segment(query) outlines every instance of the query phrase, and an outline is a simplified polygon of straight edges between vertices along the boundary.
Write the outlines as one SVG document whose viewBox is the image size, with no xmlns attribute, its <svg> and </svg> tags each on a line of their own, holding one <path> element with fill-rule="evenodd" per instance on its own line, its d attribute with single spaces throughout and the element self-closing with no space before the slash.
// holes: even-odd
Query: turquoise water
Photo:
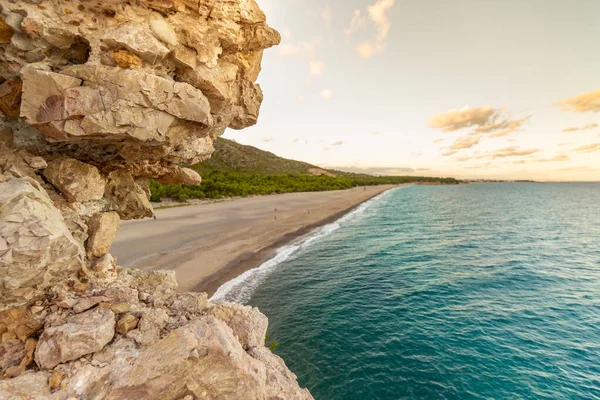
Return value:
<svg viewBox="0 0 600 400">
<path fill-rule="evenodd" d="M 319 239 L 304 243 L 245 282 L 246 292 L 240 288 L 236 292 L 270 317 L 270 337 L 280 343 L 276 351 L 317 399 L 600 399 L 600 184 L 474 184 L 459 186 L 416 186 L 389 191 L 367 208 L 317 234 Z"/>
</svg>

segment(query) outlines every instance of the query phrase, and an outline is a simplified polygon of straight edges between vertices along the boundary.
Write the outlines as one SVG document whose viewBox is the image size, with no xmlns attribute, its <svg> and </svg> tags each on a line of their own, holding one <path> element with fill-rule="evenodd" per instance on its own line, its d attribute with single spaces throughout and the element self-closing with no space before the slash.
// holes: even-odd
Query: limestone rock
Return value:
<svg viewBox="0 0 600 400">
<path fill-rule="evenodd" d="M 253 308 L 226 304 L 210 305 L 205 294 L 176 292 L 175 271 L 146 272 L 120 269 L 109 251 L 119 220 L 153 216 L 149 198 L 149 179 L 171 184 L 201 184 L 201 177 L 193 170 L 180 167 L 207 160 L 214 151 L 213 141 L 228 128 L 240 129 L 256 123 L 263 96 L 257 81 L 263 50 L 280 42 L 280 35 L 268 25 L 255 0 L 187 0 L 87 1 L 0 0 L 0 261 L 0 370 L 0 399 L 120 399 L 125 398 L 168 399 L 311 399 L 309 393 L 299 388 L 292 373 L 263 346 L 268 319 Z M 40 372 L 27 371 L 35 360 Z"/>
<path fill-rule="evenodd" d="M 8 119 L 18 119 L 20 113 L 22 86 L 22 82 L 20 78 L 10 78 L 0 85 L 0 110 Z"/>
<path fill-rule="evenodd" d="M 76 359 L 82 356 L 101 350 L 115 335 L 115 318 L 112 311 L 100 308 L 70 317 L 65 324 L 59 326 L 46 328 L 40 338 L 35 354 L 35 361 L 42 368 L 50 369 L 61 363 Z"/>
<path fill-rule="evenodd" d="M 138 56 L 126 50 L 120 50 L 113 52 L 111 56 L 114 61 L 122 68 L 139 68 L 142 66 L 142 62 Z"/>
<path fill-rule="evenodd" d="M 87 249 L 89 253 L 95 257 L 101 257 L 108 253 L 117 233 L 120 219 L 119 215 L 115 212 L 95 214 L 88 222 L 89 236 L 87 243 Z"/>
<path fill-rule="evenodd" d="M 187 168 L 174 167 L 174 168 L 170 170 L 168 174 L 158 178 L 159 182 L 166 184 L 175 184 L 196 185 L 200 185 L 202 181 L 201 176 L 195 171 L 191 169 Z"/>
<path fill-rule="evenodd" d="M 50 399 L 51 392 L 48 383 L 49 374 L 45 372 L 30 372 L 13 379 L 5 380 L 0 380 L 0 398 L 14 400 L 24 399 L 22 400 L 28 399 L 37 400 Z"/>
<path fill-rule="evenodd" d="M 257 360 L 261 361 L 266 367 L 266 398 L 276 398 L 290 400 L 309 400 L 314 398 L 307 389 L 301 389 L 297 382 L 297 377 L 287 367 L 282 358 L 274 354 L 265 347 L 254 347 L 248 351 L 248 354 Z"/>
<path fill-rule="evenodd" d="M 18 340 L 14 340 L 14 339 L 0 344 L 0 371 L 4 371 L 9 368 L 14 366 L 18 366 L 26 355 L 25 344 Z"/>
<path fill-rule="evenodd" d="M 206 317 L 177 330 L 139 354 L 130 366 L 124 368 L 118 376 L 112 376 L 112 389 L 106 399 L 138 398 L 169 400 L 177 400 L 190 393 L 199 398 L 242 398 L 249 400 L 264 398 L 262 393 L 265 377 L 264 367 L 246 354 L 234 337 L 231 331 L 223 322 L 211 317 Z M 190 355 L 196 348 L 203 358 L 195 362 L 190 362 Z"/>
<path fill-rule="evenodd" d="M 58 189 L 61 194 L 70 202 L 83 202 L 91 200 L 100 200 L 104 195 L 106 182 L 96 167 L 73 159 L 64 158 L 56 160 L 50 162 L 44 171 L 44 175 L 52 185 Z"/>
<path fill-rule="evenodd" d="M 45 191 L 34 181 L 29 178 L 18 178 L 0 184 L 0 310 L 11 306 L 23 304 L 34 297 L 42 294 L 44 290 L 63 281 L 68 277 L 74 275 L 83 265 L 84 253 L 81 244 L 75 240 L 66 226 L 62 216 L 52 203 Z"/>
<path fill-rule="evenodd" d="M 138 319 L 134 316 L 131 314 L 126 314 L 117 321 L 116 330 L 118 333 L 125 334 L 136 327 L 138 324 Z"/>
<path fill-rule="evenodd" d="M 148 28 L 134 23 L 128 23 L 114 26 L 110 28 L 104 33 L 103 40 L 105 43 L 113 47 L 123 47 L 132 52 L 152 62 L 158 61 L 162 59 L 169 53 L 169 49 L 159 42 Z"/>
<path fill-rule="evenodd" d="M 150 217 L 154 214 L 153 209 L 148 199 L 144 190 L 136 183 L 131 175 L 125 171 L 113 171 L 108 176 L 108 182 L 106 186 L 106 197 L 112 203 L 114 208 L 122 219 L 140 219 L 146 217 Z"/>
<path fill-rule="evenodd" d="M 171 307 L 186 313 L 199 314 L 204 311 L 207 304 L 207 293 L 184 293 L 175 295 Z"/>
<path fill-rule="evenodd" d="M 256 308 L 230 303 L 221 303 L 212 306 L 207 311 L 209 314 L 214 316 L 227 324 L 231 328 L 243 347 L 247 349 L 264 346 L 268 327 L 268 318 Z"/>
</svg>

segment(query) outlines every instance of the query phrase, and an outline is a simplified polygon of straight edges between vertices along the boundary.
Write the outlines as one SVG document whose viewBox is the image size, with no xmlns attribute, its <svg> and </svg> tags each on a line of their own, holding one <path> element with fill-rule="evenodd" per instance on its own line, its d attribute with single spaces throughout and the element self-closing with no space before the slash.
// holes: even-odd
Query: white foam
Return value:
<svg viewBox="0 0 600 400">
<path fill-rule="evenodd" d="M 265 262 L 260 266 L 245 272 L 236 278 L 223 284 L 210 299 L 210 301 L 224 301 L 242 304 L 246 304 L 250 299 L 255 290 L 274 269 L 283 262 L 287 260 L 299 250 L 307 248 L 313 243 L 339 229 L 342 224 L 352 219 L 361 214 L 377 201 L 390 191 L 388 190 L 361 204 L 356 208 L 336 221 L 318 228 L 306 235 L 293 242 L 278 249 L 274 257 Z"/>
</svg>

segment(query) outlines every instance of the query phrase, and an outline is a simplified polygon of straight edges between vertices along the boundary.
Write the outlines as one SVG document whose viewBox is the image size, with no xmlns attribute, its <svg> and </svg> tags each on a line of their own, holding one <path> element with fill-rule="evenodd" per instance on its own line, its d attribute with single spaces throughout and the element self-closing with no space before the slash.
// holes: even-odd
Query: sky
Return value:
<svg viewBox="0 0 600 400">
<path fill-rule="evenodd" d="M 291 158 L 325 167 L 378 174 L 446 176 L 465 178 L 600 181 L 600 0 L 256 0 L 266 14 L 269 24 L 282 34 L 282 44 L 265 52 L 259 81 L 265 96 L 257 126 L 240 131 L 227 130 L 225 137 Z"/>
</svg>

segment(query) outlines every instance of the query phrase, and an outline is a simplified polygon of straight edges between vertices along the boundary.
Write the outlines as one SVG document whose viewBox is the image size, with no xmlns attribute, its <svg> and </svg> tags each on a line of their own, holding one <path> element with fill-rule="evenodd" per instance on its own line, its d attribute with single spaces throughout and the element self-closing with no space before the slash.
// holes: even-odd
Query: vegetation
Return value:
<svg viewBox="0 0 600 400">
<path fill-rule="evenodd" d="M 223 139 L 218 139 L 215 154 L 210 161 L 191 166 L 203 176 L 203 182 L 201 186 L 178 185 L 163 185 L 155 181 L 151 181 L 152 201 L 159 202 L 163 198 L 170 198 L 181 201 L 192 199 L 217 199 L 221 198 L 296 192 L 309 192 L 347 189 L 359 186 L 368 186 L 388 184 L 422 183 L 437 184 L 456 184 L 460 182 L 453 178 L 417 177 L 413 176 L 374 176 L 363 174 L 354 174 L 329 170 L 324 170 L 306 163 L 280 158 L 272 154 L 249 146 L 245 146 Z"/>
</svg>

